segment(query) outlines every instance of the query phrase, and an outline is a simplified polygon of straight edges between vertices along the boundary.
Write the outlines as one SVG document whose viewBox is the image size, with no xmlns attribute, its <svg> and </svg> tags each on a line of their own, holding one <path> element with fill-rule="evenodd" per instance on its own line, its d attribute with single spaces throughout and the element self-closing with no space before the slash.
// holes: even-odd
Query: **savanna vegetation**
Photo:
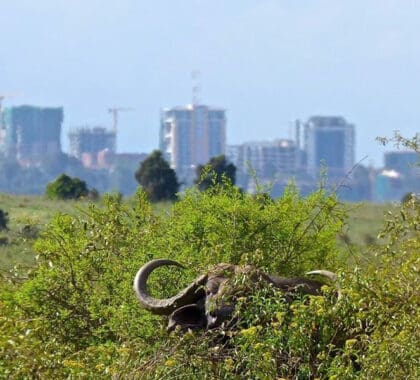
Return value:
<svg viewBox="0 0 420 380">
<path fill-rule="evenodd" d="M 418 374 L 418 297 L 419 207 L 417 202 L 406 202 L 399 211 L 388 213 L 380 240 L 361 251 L 355 244 L 351 254 L 358 254 L 358 263 L 351 265 L 338 237 L 345 227 L 346 211 L 333 194 L 328 194 L 322 189 L 303 199 L 292 186 L 279 200 L 244 194 L 226 183 L 203 192 L 191 188 L 179 202 L 165 208 L 166 212 L 156 213 L 142 191 L 130 203 L 122 202 L 120 197 L 106 196 L 102 204 L 84 204 L 75 212 L 60 211 L 33 244 L 38 260 L 30 269 L 3 271 L 1 286 L 0 349 L 0 375 L 7 378 L 260 378 L 416 378 Z M 132 278 L 141 264 L 154 257 L 169 257 L 186 264 L 186 271 L 167 268 L 152 280 L 158 295 L 172 294 L 214 264 L 221 262 L 252 264 L 269 272 L 290 276 L 301 275 L 314 268 L 327 268 L 339 272 L 343 296 L 338 302 L 332 287 L 326 285 L 323 296 L 302 298 L 288 305 L 273 289 L 261 287 L 239 299 L 236 309 L 238 320 L 235 328 L 183 334 L 177 331 L 167 335 L 163 318 L 151 315 L 139 306 L 132 290 Z M 245 278 L 240 281 L 241 289 L 250 285 Z M 14 208 L 8 207 L 12 216 Z M 14 229 L 12 217 L 10 228 Z"/>
<path fill-rule="evenodd" d="M 64 213 L 72 215 L 77 215 L 84 212 L 89 203 L 89 199 L 79 200 L 53 200 L 40 196 L 28 196 L 20 195 L 0 194 L 0 207 L 3 212 L 3 226 L 8 227 L 0 229 L 0 270 L 6 271 L 16 266 L 33 267 L 36 254 L 33 248 L 33 244 L 41 232 L 46 228 L 57 213 Z M 362 251 L 369 245 L 374 243 L 383 223 L 384 214 L 389 210 L 397 210 L 397 205 L 389 204 L 349 204 L 345 205 L 347 212 L 347 220 L 337 238 L 340 249 L 347 258 L 358 257 L 357 252 Z M 167 215 L 171 212 L 172 202 L 159 202 L 151 204 L 154 214 Z M 137 197 L 124 197 L 123 202 L 130 207 L 134 207 Z M 101 204 L 100 199 L 97 204 Z"/>
<path fill-rule="evenodd" d="M 7 229 L 0 229 L 0 271 L 7 271 L 15 266 L 30 268 L 35 264 L 35 259 L 36 253 L 34 252 L 33 245 L 40 233 L 44 230 L 55 214 L 60 212 L 72 215 L 79 213 L 78 209 L 83 209 L 87 203 L 86 201 L 65 200 L 50 200 L 41 196 L 26 196 L 20 195 L 0 194 L 0 207 L 7 216 Z"/>
<path fill-rule="evenodd" d="M 293 186 L 289 186 L 282 197 L 274 200 L 265 194 L 246 195 L 226 179 L 203 191 L 191 187 L 179 200 L 157 209 L 141 189 L 131 200 L 124 200 L 119 196 L 105 195 L 99 203 L 55 201 L 58 212 L 51 217 L 43 214 L 50 201 L 40 199 L 40 209 L 26 216 L 22 204 L 31 204 L 32 198 L 2 197 L 1 209 L 9 214 L 8 228 L 0 233 L 7 239 L 4 246 L 23 246 L 36 255 L 36 262 L 26 262 L 26 267 L 15 267 L 3 262 L 0 285 L 0 378 L 160 379 L 418 379 L 420 374 L 419 330 L 420 204 L 416 196 L 384 211 L 373 206 L 355 209 L 353 205 L 341 204 L 335 195 L 322 188 L 303 198 Z M 185 264 L 185 269 L 161 268 L 151 279 L 151 288 L 158 297 L 172 295 L 210 267 L 221 262 L 252 265 L 270 273 L 288 276 L 302 276 L 309 270 L 323 268 L 338 273 L 337 284 L 325 283 L 322 295 L 298 297 L 291 302 L 285 302 L 283 295 L 270 286 L 256 285 L 246 274 L 233 278 L 231 282 L 236 301 L 233 324 L 209 331 L 165 332 L 166 318 L 152 315 L 140 307 L 132 289 L 133 277 L 141 265 L 151 258 L 170 258 Z M 44 229 L 40 224 L 47 219 L 49 224 Z M 337 285 L 341 290 L 341 298 L 337 297 Z"/>
</svg>

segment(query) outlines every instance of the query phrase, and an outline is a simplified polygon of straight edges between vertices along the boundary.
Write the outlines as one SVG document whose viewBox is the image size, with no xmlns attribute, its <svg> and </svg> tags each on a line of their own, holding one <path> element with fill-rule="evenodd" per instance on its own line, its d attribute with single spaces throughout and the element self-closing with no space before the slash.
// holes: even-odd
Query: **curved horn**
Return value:
<svg viewBox="0 0 420 380">
<path fill-rule="evenodd" d="M 338 283 L 337 278 L 337 274 L 333 272 L 326 270 L 316 270 L 308 272 L 307 271 L 306 275 L 319 275 L 327 278 L 333 282 L 337 290 L 337 297 L 339 300 L 342 296 L 341 289 Z"/>
<path fill-rule="evenodd" d="M 207 275 L 203 275 L 199 277 L 190 285 L 173 297 L 164 299 L 156 299 L 149 294 L 147 288 L 147 281 L 151 273 L 156 269 L 162 266 L 174 266 L 183 267 L 182 265 L 175 261 L 167 259 L 154 259 L 143 265 L 137 273 L 134 279 L 133 287 L 140 302 L 145 308 L 155 314 L 162 315 L 168 315 L 181 306 L 194 303 L 201 297 L 205 295 L 205 291 L 203 287 L 207 281 Z"/>
</svg>

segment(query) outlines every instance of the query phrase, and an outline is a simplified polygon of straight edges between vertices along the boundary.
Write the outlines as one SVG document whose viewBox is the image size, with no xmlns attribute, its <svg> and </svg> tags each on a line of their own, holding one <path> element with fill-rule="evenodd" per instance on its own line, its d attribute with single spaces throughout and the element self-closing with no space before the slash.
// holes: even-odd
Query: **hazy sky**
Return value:
<svg viewBox="0 0 420 380">
<path fill-rule="evenodd" d="M 395 129 L 410 137 L 420 130 L 420 1 L 415 0 L 161 0 L 0 0 L 0 93 L 20 93 L 17 97 L 5 100 L 4 105 L 33 104 L 43 106 L 63 106 L 65 113 L 63 143 L 66 149 L 68 128 L 87 124 L 111 126 L 112 122 L 107 110 L 109 106 L 127 106 L 136 108 L 133 112 L 121 113 L 118 146 L 119 152 L 149 152 L 158 146 L 159 112 L 161 108 L 191 103 L 191 71 L 199 69 L 202 90 L 199 98 L 204 104 L 226 108 L 228 120 L 227 134 L 228 144 L 237 144 L 245 141 L 292 137 L 291 122 L 297 118 L 305 120 L 312 115 L 341 115 L 356 125 L 357 159 L 368 156 L 366 162 L 381 166 L 384 149 L 374 140 L 376 136 L 391 136 Z"/>
</svg>

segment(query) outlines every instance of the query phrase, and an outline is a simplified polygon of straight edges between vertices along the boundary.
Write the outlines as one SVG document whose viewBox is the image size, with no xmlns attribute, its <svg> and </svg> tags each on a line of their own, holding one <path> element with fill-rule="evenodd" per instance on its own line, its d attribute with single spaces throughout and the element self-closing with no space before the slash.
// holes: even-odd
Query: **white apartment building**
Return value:
<svg viewBox="0 0 420 380">
<path fill-rule="evenodd" d="M 175 170 L 179 181 L 186 185 L 190 185 L 196 176 L 196 166 L 205 164 L 213 157 L 226 153 L 226 118 L 224 109 L 214 108 L 203 105 L 194 105 L 185 106 L 163 109 L 161 113 L 160 140 L 159 148 L 164 154 L 171 167 Z"/>
</svg>

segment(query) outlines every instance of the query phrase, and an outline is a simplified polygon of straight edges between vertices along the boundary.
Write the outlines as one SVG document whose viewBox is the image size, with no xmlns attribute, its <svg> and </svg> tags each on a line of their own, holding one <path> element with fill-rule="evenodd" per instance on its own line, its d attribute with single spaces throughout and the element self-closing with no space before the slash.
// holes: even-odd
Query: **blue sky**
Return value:
<svg viewBox="0 0 420 380">
<path fill-rule="evenodd" d="M 227 109 L 228 124 L 227 141 L 232 144 L 255 140 L 292 137 L 291 122 L 297 118 L 304 120 L 314 114 L 341 115 L 356 125 L 357 159 L 369 156 L 363 163 L 381 165 L 384 150 L 375 140 L 375 136 L 391 136 L 395 129 L 410 137 L 420 130 L 420 29 L 418 25 L 420 2 L 415 0 L 287 0 L 117 0 L 0 0 L 0 93 L 17 93 L 21 95 L 5 100 L 4 105 L 33 104 L 43 106 L 63 106 L 65 111 L 63 142 L 66 148 L 68 128 L 83 125 L 112 125 L 107 109 L 112 106 L 134 107 L 136 111 L 121 113 L 117 146 L 120 152 L 149 152 L 158 146 L 159 108 L 191 103 L 191 71 L 200 70 L 201 102 Z"/>
</svg>

